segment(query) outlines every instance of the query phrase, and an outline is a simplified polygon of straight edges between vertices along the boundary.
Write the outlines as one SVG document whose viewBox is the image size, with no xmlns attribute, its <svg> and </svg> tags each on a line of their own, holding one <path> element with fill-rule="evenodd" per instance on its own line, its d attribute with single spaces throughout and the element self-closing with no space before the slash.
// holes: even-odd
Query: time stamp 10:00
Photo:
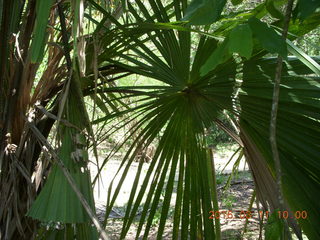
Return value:
<svg viewBox="0 0 320 240">
<path fill-rule="evenodd" d="M 264 218 L 268 219 L 271 214 L 271 212 L 267 211 L 249 211 L 239 210 L 237 211 L 227 210 L 225 211 L 210 211 L 209 214 L 209 219 L 246 219 L 255 218 L 264 219 Z M 297 219 L 306 219 L 308 215 L 307 216 L 307 211 L 295 211 L 291 216 L 288 211 L 276 211 L 276 216 L 277 216 L 282 219 L 294 218 Z"/>
</svg>

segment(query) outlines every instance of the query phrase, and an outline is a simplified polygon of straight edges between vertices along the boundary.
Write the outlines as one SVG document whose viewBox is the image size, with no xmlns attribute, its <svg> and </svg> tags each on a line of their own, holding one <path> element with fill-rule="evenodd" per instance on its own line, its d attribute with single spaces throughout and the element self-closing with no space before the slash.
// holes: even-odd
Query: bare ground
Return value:
<svg viewBox="0 0 320 240">
<path fill-rule="evenodd" d="M 260 234 L 259 229 L 259 213 L 254 202 L 250 214 L 247 212 L 249 207 L 250 201 L 254 188 L 253 182 L 245 164 L 241 162 L 239 170 L 243 170 L 238 175 L 231 183 L 229 188 L 224 192 L 224 188 L 226 181 L 232 170 L 233 161 L 224 171 L 224 172 L 217 176 L 218 188 L 220 219 L 222 235 L 222 239 L 258 239 Z M 124 216 L 125 206 L 129 197 L 131 187 L 136 171 L 138 164 L 133 164 L 129 171 L 127 179 L 126 179 L 113 208 L 107 226 L 107 231 L 110 239 L 119 239 L 122 226 L 122 217 Z M 115 159 L 108 162 L 102 173 L 102 180 L 99 187 L 97 183 L 95 190 L 95 197 L 98 216 L 101 220 L 104 219 L 105 211 L 105 205 L 107 197 L 107 188 L 118 168 L 120 164 L 120 160 Z M 234 149 L 225 151 L 221 151 L 215 154 L 215 165 L 217 170 L 221 170 L 232 154 Z M 172 222 L 168 219 L 162 239 L 171 239 Z M 125 239 L 135 239 L 138 222 L 132 225 Z M 157 224 L 155 223 L 148 236 L 148 239 L 156 239 L 157 233 Z M 243 231 L 247 221 L 247 231 L 244 235 Z M 145 175 L 148 166 L 145 164 L 143 171 Z M 91 167 L 93 177 L 96 172 L 94 167 Z M 119 181 L 119 177 L 116 177 L 114 186 Z M 213 214 L 208 213 L 208 217 Z"/>
</svg>

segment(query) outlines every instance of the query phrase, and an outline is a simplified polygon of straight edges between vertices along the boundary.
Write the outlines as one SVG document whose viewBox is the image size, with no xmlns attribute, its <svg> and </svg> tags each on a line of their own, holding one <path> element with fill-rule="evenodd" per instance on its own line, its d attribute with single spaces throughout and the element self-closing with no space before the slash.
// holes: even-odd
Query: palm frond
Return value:
<svg viewBox="0 0 320 240">
<path fill-rule="evenodd" d="M 305 233 L 312 239 L 316 239 L 319 233 L 313 222 L 319 217 L 319 206 L 313 195 L 319 193 L 319 175 L 320 167 L 318 159 L 320 151 L 319 144 L 319 98 L 318 94 L 319 90 L 319 77 L 312 76 L 312 73 L 305 65 L 295 59 L 287 62 L 287 68 L 283 71 L 280 93 L 277 132 L 277 137 L 283 174 L 282 178 L 283 182 L 284 194 L 289 207 L 293 212 L 303 210 L 308 211 L 308 220 L 298 220 Z M 274 184 L 270 178 L 274 178 L 275 171 L 269 144 L 268 135 L 272 97 L 272 91 L 273 85 L 272 80 L 275 69 L 275 59 L 261 59 L 263 60 L 248 61 L 244 66 L 244 77 L 239 99 L 241 107 L 240 124 L 243 135 L 244 146 L 248 148 L 249 162 L 256 178 L 258 189 L 265 188 L 263 198 L 267 200 L 273 210 L 278 208 L 272 193 L 273 186 L 267 190 L 266 186 Z M 267 175 L 260 172 L 263 164 L 265 165 L 265 170 L 269 169 L 271 176 L 258 180 L 259 176 Z M 287 69 L 295 69 L 302 75 L 290 74 Z M 258 160 L 259 158 L 262 162 L 257 166 Z M 311 74 L 310 78 L 304 76 Z M 246 145 L 248 141 L 252 143 Z M 249 152 L 256 151 L 256 153 Z"/>
</svg>

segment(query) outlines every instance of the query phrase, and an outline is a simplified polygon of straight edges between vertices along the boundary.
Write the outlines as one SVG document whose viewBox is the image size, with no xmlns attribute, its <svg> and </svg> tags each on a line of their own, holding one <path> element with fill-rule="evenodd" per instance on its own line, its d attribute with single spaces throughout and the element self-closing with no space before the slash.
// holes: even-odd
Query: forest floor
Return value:
<svg viewBox="0 0 320 240">
<path fill-rule="evenodd" d="M 259 214 L 254 201 L 250 214 L 248 210 L 254 190 L 254 184 L 247 167 L 243 161 L 240 162 L 237 174 L 233 174 L 233 177 L 228 188 L 224 189 L 232 172 L 233 164 L 237 158 L 236 156 L 223 171 L 221 171 L 228 161 L 236 149 L 236 145 L 228 146 L 218 147 L 214 155 L 217 181 L 220 217 L 222 239 L 258 239 L 260 234 L 259 227 Z M 133 163 L 126 178 L 113 208 L 109 216 L 110 218 L 107 225 L 107 231 L 110 239 L 119 239 L 122 226 L 122 217 L 124 216 L 126 204 L 129 197 L 131 187 L 139 163 Z M 101 220 L 104 219 L 107 190 L 109 185 L 121 162 L 119 155 L 117 159 L 109 160 L 103 169 L 101 182 L 100 186 L 96 185 L 94 194 L 98 216 Z M 154 219 L 154 223 L 147 239 L 156 239 L 157 233 L 157 225 L 160 219 L 160 211 Z M 171 239 L 172 222 L 169 217 L 162 239 Z M 136 231 L 138 224 L 138 220 L 131 227 L 127 235 L 126 239 L 135 239 Z M 146 174 L 148 164 L 144 164 L 142 175 Z M 173 212 L 174 208 L 174 196 L 169 214 Z M 116 186 L 120 177 L 115 177 L 114 186 Z M 92 175 L 94 176 L 96 170 L 92 167 Z M 248 230 L 243 234 L 245 224 Z M 208 212 L 208 217 L 213 214 Z"/>
</svg>

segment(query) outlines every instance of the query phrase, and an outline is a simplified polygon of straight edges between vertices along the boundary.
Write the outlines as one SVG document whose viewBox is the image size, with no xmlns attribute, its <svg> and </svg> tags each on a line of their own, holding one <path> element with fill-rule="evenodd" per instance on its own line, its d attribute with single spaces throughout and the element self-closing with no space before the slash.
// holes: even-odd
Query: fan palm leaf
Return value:
<svg viewBox="0 0 320 240">
<path fill-rule="evenodd" d="M 133 185 L 128 205 L 121 237 L 124 238 L 131 225 L 146 192 L 146 196 L 137 235 L 144 229 L 143 237 L 147 237 L 157 207 L 161 205 L 161 217 L 158 233 L 160 239 L 164 228 L 172 193 L 173 179 L 178 178 L 173 229 L 173 237 L 184 236 L 214 238 L 214 233 L 206 228 L 214 224 L 207 221 L 207 210 L 212 207 L 212 201 L 205 198 L 214 194 L 209 184 L 211 176 L 203 169 L 208 160 L 205 151 L 204 132 L 218 117 L 223 110 L 227 110 L 236 116 L 240 129 L 240 136 L 258 188 L 257 196 L 266 208 L 277 209 L 279 204 L 275 195 L 276 190 L 274 168 L 270 150 L 268 129 L 270 117 L 275 59 L 264 57 L 268 52 L 255 43 L 251 60 L 238 62 L 227 52 L 221 52 L 219 57 L 224 58 L 205 72 L 201 71 L 202 66 L 207 63 L 213 52 L 223 46 L 214 38 L 200 36 L 195 52 L 191 55 L 192 43 L 190 32 L 183 32 L 167 29 L 160 29 L 153 23 L 173 21 L 167 12 L 174 12 L 175 20 L 180 20 L 187 5 L 182 1 L 174 1 L 175 8 L 171 10 L 159 1 L 147 1 L 147 5 L 137 0 L 136 8 L 128 2 L 129 12 L 140 26 L 145 24 L 144 31 L 132 25 L 128 25 L 115 21 L 115 25 L 121 30 L 121 34 L 132 47 L 122 52 L 120 47 L 115 58 L 109 57 L 109 62 L 129 71 L 158 80 L 165 86 L 161 91 L 153 92 L 145 86 L 145 95 L 150 96 L 148 108 L 143 105 L 132 110 L 140 109 L 143 115 L 138 120 L 137 128 L 144 128 L 126 155 L 120 168 L 126 168 L 114 193 L 108 202 L 107 216 L 111 209 L 135 155 L 134 146 L 139 146 L 144 142 L 149 143 L 163 130 L 157 151 L 139 191 L 138 186 L 140 175 L 139 170 Z M 306 58 L 291 45 L 289 51 L 299 58 L 287 58 L 281 89 L 278 131 L 279 149 L 281 153 L 281 163 L 285 169 L 283 178 L 287 207 L 293 212 L 305 209 L 310 215 L 310 220 L 299 220 L 299 224 L 311 239 L 316 239 L 319 235 L 314 224 L 319 214 L 318 205 L 311 195 L 319 190 L 319 161 L 318 106 L 319 78 L 313 75 L 317 70 L 317 62 Z M 228 22 L 216 29 L 219 35 L 224 36 L 235 26 Z M 295 185 L 302 191 L 306 183 L 308 187 L 307 194 L 294 197 Z M 259 17 L 266 16 L 267 12 L 262 4 L 257 9 Z M 299 235 L 295 221 L 289 219 L 291 225 Z M 253 15 L 249 14 L 242 19 L 244 24 Z M 162 189 L 165 193 L 163 202 L 159 205 Z M 133 86 L 122 87 L 130 91 Z M 277 49 L 272 45 L 269 50 Z M 109 42 L 104 47 L 108 48 Z M 294 177 L 299 175 L 299 180 Z"/>
<path fill-rule="evenodd" d="M 177 189 L 177 197 L 175 205 L 173 238 L 183 237 L 214 239 L 215 234 L 213 223 L 208 216 L 209 211 L 213 209 L 212 195 L 213 191 L 211 184 L 213 176 L 206 170 L 211 158 L 208 158 L 204 136 L 204 131 L 224 109 L 232 110 L 232 97 L 234 90 L 236 67 L 235 61 L 231 59 L 226 62 L 227 73 L 225 69 L 219 68 L 202 77 L 200 75 L 200 68 L 218 44 L 217 40 L 202 36 L 197 48 L 197 52 L 194 57 L 195 61 L 191 61 L 191 36 L 190 32 L 176 32 L 172 30 L 155 30 L 147 28 L 143 31 L 132 35 L 133 30 L 121 27 L 122 31 L 120 36 L 126 37 L 133 45 L 130 55 L 120 50 L 116 55 L 121 59 L 109 58 L 110 62 L 130 71 L 161 81 L 162 86 L 138 87 L 147 97 L 136 108 L 127 110 L 121 113 L 139 111 L 143 114 L 138 118 L 138 123 L 134 129 L 143 128 L 127 153 L 120 167 L 124 169 L 119 184 L 114 191 L 114 195 L 108 200 L 106 216 L 108 216 L 119 192 L 128 170 L 135 157 L 135 148 L 145 143 L 147 145 L 155 139 L 159 133 L 163 131 L 159 144 L 146 176 L 142 181 L 142 187 L 138 189 L 141 167 L 138 171 L 132 187 L 132 191 L 129 199 L 122 231 L 120 238 L 124 238 L 135 217 L 146 192 L 148 193 L 144 201 L 140 222 L 136 236 L 139 237 L 144 229 L 143 236 L 147 237 L 152 225 L 152 220 L 160 204 L 161 208 L 161 217 L 158 232 L 158 239 L 162 238 L 174 189 L 174 179 L 178 178 Z M 138 6 L 145 18 L 153 23 L 154 16 L 159 21 L 168 21 L 169 17 L 164 9 L 161 2 L 157 1 L 157 6 L 154 1 L 149 2 L 154 15 L 138 0 Z M 143 21 L 129 1 L 128 7 L 138 22 Z M 135 90 L 135 87 L 128 86 L 117 89 Z M 182 15 L 180 7 L 175 11 L 177 17 Z M 149 41 L 145 43 L 142 36 L 144 32 Z M 150 50 L 155 45 L 157 52 Z M 105 91 L 116 91 L 113 87 Z M 161 195 L 164 190 L 164 197 L 161 201 Z M 112 184 L 108 192 L 112 193 Z M 123 64 L 124 60 L 130 64 Z M 116 25 L 121 25 L 117 21 Z M 180 2 L 176 2 L 180 6 Z"/>
<path fill-rule="evenodd" d="M 318 159 L 320 150 L 319 145 L 319 93 L 319 77 L 315 77 L 310 69 L 296 59 L 289 59 L 282 75 L 281 91 L 279 102 L 279 108 L 277 124 L 277 137 L 283 174 L 282 178 L 285 198 L 293 213 L 297 211 L 306 211 L 308 214 L 308 219 L 298 221 L 310 239 L 316 239 L 319 235 L 318 229 L 315 227 L 314 222 L 319 216 L 319 203 L 314 199 L 315 194 L 319 194 L 319 176 L 320 168 Z M 275 68 L 275 59 L 263 59 L 261 60 L 253 60 L 245 63 L 243 82 L 239 98 L 241 107 L 240 124 L 242 132 L 255 146 L 260 153 L 272 176 L 276 176 L 269 143 L 268 134 L 272 97 L 273 79 Z M 273 209 L 279 208 L 275 203 L 271 191 L 268 195 L 264 195 L 264 199 L 269 199 L 269 203 Z M 258 174 L 259 165 L 254 165 L 254 160 L 252 157 L 249 161 L 254 174 Z M 270 182 L 261 182 L 257 180 L 259 186 L 263 187 L 272 183 Z M 299 73 L 290 74 L 287 69 L 292 69 Z M 311 77 L 304 77 L 307 75 Z"/>
<path fill-rule="evenodd" d="M 88 153 L 86 147 L 85 129 L 88 129 L 88 120 L 86 120 L 86 111 L 82 102 L 83 97 L 80 90 L 80 85 L 77 81 L 75 75 L 71 81 L 69 94 L 68 92 L 63 118 L 67 119 L 74 127 L 68 127 L 61 125 L 59 133 L 61 136 L 61 144 L 58 155 L 64 165 L 74 180 L 76 187 L 78 188 L 93 211 L 95 208 L 89 170 L 87 166 L 88 162 Z M 78 239 L 97 239 L 97 232 L 92 231 L 90 223 L 91 219 L 87 213 L 80 200 L 74 191 L 66 177 L 58 164 L 54 163 L 48 176 L 48 178 L 43 188 L 28 212 L 28 216 L 46 223 L 52 222 L 61 223 L 77 224 L 76 233 Z M 68 233 L 68 228 L 73 229 L 71 225 L 64 230 Z"/>
</svg>

